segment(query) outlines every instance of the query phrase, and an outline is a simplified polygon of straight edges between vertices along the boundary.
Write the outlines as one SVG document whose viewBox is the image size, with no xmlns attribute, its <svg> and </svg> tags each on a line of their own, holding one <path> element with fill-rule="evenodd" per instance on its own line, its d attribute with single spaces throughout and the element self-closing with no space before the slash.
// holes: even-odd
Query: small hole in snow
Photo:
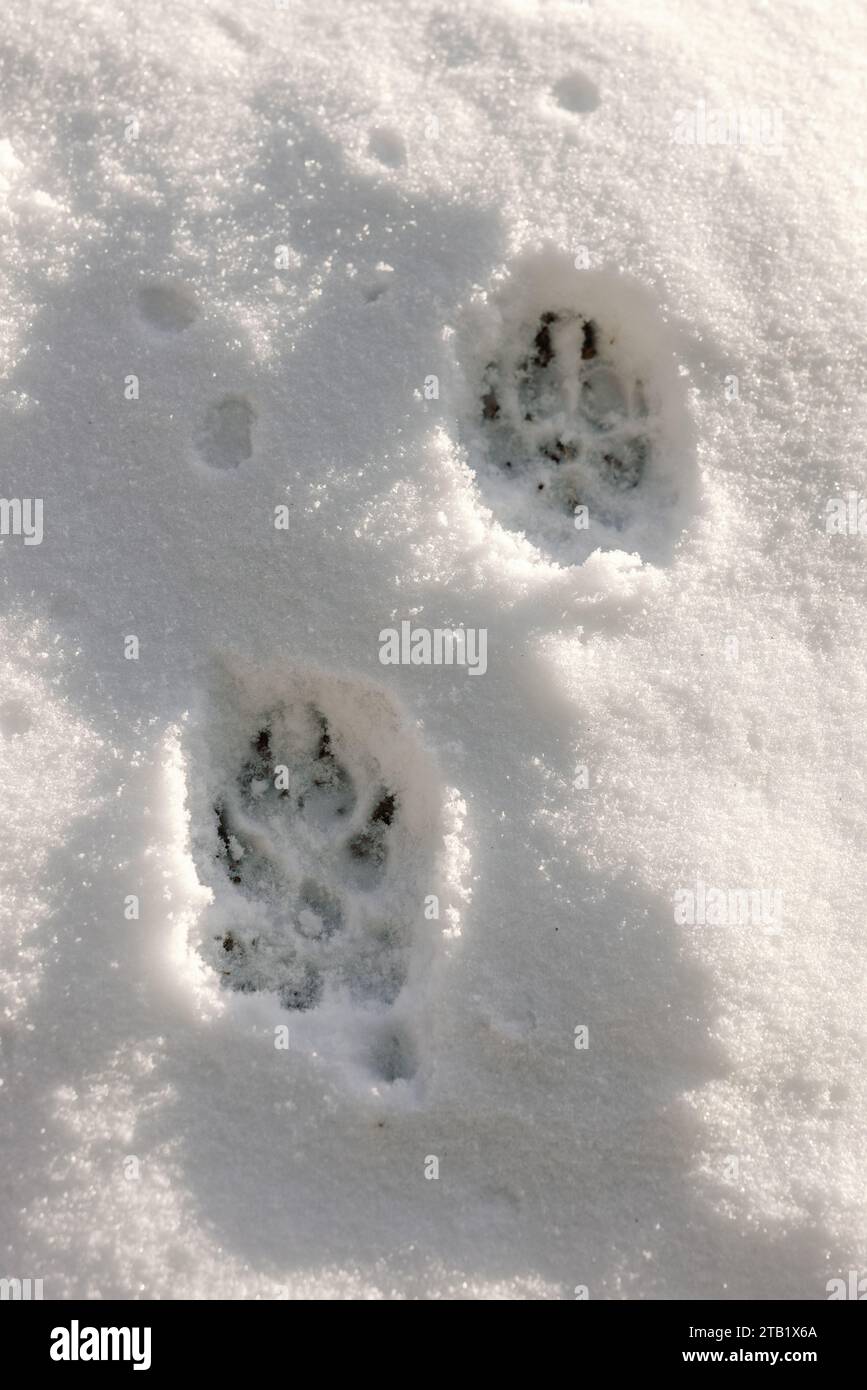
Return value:
<svg viewBox="0 0 867 1390">
<path fill-rule="evenodd" d="M 235 469 L 252 456 L 252 429 L 255 416 L 252 406 L 243 396 L 227 396 L 208 408 L 198 442 L 200 452 L 205 461 L 212 467 L 219 470 Z"/>
<path fill-rule="evenodd" d="M 399 132 L 391 128 L 383 127 L 376 127 L 369 133 L 368 152 L 383 164 L 392 168 L 397 168 L 406 163 L 407 154 L 405 143 Z"/>
<path fill-rule="evenodd" d="M 595 110 L 600 104 L 601 98 L 598 88 L 590 79 L 580 72 L 573 72 L 565 75 L 554 85 L 553 92 L 555 99 L 561 108 L 573 113 L 582 114 Z"/>
<path fill-rule="evenodd" d="M 138 295 L 138 304 L 141 315 L 151 326 L 164 333 L 179 333 L 190 327 L 199 315 L 198 303 L 192 291 L 184 285 L 168 283 L 150 284 L 141 288 Z"/>
</svg>

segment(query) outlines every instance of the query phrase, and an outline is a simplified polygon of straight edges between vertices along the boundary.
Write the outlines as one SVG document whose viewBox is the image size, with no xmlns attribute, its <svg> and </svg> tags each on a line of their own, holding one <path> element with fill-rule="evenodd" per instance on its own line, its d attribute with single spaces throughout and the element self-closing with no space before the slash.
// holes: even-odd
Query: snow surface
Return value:
<svg viewBox="0 0 867 1390">
<path fill-rule="evenodd" d="M 862 5 L 543 0 L 205 3 L 5 0 L 0 148 L 4 498 L 44 499 L 43 543 L 4 534 L 0 716 L 4 836 L 2 914 L 2 1275 L 45 1279 L 45 1297 L 575 1298 L 825 1298 L 828 1279 L 867 1269 L 865 1171 L 863 534 L 828 534 L 826 503 L 863 487 L 864 119 L 857 56 L 866 39 Z M 479 406 L 490 361 L 515 384 L 542 313 L 597 316 L 616 373 L 609 399 L 647 389 L 647 474 L 588 532 L 505 478 Z M 421 627 L 487 629 L 488 668 L 381 665 L 378 634 L 406 619 Z M 780 924 L 690 925 L 675 920 L 677 894 L 699 885 L 782 895 Z M 265 722 L 312 799 L 286 819 L 267 778 L 243 770 Z M 724 143 L 675 140 L 678 119 L 702 103 L 729 116 Z M 312 1008 L 284 1007 L 276 988 L 293 969 L 322 989 Z M 319 716 L 327 720 L 335 758 L 310 750 Z M 560 409 L 583 388 L 571 367 L 557 388 Z M 774 140 L 736 113 L 774 112 Z M 236 967 L 233 929 L 255 955 Z M 221 842 L 215 803 L 236 816 Z"/>
</svg>

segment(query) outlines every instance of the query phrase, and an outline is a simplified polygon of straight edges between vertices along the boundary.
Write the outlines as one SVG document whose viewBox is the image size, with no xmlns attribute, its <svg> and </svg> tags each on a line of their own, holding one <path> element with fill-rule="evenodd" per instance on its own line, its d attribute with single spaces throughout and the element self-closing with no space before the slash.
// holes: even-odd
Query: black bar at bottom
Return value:
<svg viewBox="0 0 867 1390">
<path fill-rule="evenodd" d="M 295 1302 L 45 1302 L 5 1301 L 0 1302 L 0 1322 L 6 1354 L 14 1353 L 18 1374 L 36 1371 L 62 1377 L 82 1373 L 92 1377 L 102 1369 L 159 1378 L 185 1372 L 290 1376 L 309 1365 L 314 1345 L 334 1371 L 334 1320 L 341 1312 L 328 1304 L 329 1334 L 320 1341 L 310 1338 L 310 1312 Z M 570 1356 L 581 1366 L 614 1372 L 633 1369 L 645 1373 L 716 1366 L 763 1366 L 770 1370 L 796 1366 L 837 1372 L 859 1365 L 867 1323 L 857 1302 L 575 1302 L 560 1328 L 572 1341 Z M 382 1325 L 365 1321 L 378 1315 L 368 1308 L 356 1347 L 357 1369 L 374 1370 L 378 1357 L 370 1355 L 383 1334 Z M 424 1372 L 439 1358 L 445 1371 L 454 1371 L 460 1354 L 447 1341 L 425 1342 Z M 520 1333 L 521 1360 L 535 1347 L 549 1365 L 553 1346 L 525 1341 Z M 501 1347 L 515 1347 L 513 1321 Z M 393 1362 L 382 1367 L 385 1377 L 398 1369 Z"/>
</svg>

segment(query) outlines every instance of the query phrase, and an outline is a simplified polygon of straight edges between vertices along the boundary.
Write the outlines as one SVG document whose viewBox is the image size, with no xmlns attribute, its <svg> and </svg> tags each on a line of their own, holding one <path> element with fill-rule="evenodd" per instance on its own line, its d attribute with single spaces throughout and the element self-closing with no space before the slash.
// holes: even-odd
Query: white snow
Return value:
<svg viewBox="0 0 867 1390">
<path fill-rule="evenodd" d="M 3 13 L 0 184 L 3 499 L 42 499 L 44 537 L 32 545 L 3 509 L 0 707 L 4 842 L 0 926 L 0 1275 L 44 1279 L 46 1297 L 193 1298 L 825 1298 L 827 1280 L 867 1269 L 863 903 L 865 775 L 863 314 L 864 234 L 863 6 L 678 0 L 382 0 L 6 2 Z M 465 665 L 382 665 L 379 634 L 407 620 L 417 629 L 486 631 L 487 670 L 472 680 Z M 851 496 L 854 526 L 828 529 L 828 503 Z M 762 891 L 782 901 L 779 930 L 761 916 Z M 554 366 L 534 340 L 550 312 Z M 721 923 L 728 897 L 758 909 Z M 684 893 L 707 920 L 677 920 Z"/>
</svg>

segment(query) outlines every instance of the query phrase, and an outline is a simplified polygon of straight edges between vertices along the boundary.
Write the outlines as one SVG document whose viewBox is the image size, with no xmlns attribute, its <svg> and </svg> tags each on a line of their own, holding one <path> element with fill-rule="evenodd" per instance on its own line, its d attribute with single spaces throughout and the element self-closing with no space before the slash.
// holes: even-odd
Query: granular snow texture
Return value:
<svg viewBox="0 0 867 1390">
<path fill-rule="evenodd" d="M 864 914 L 865 770 L 864 190 L 863 6 L 674 0 L 240 1 L 6 0 L 0 23 L 0 239 L 3 476 L 0 707 L 4 839 L 0 971 L 0 1275 L 44 1278 L 45 1298 L 811 1298 L 867 1263 Z M 484 663 L 383 664 L 381 633 L 402 625 L 486 635 Z"/>
</svg>

